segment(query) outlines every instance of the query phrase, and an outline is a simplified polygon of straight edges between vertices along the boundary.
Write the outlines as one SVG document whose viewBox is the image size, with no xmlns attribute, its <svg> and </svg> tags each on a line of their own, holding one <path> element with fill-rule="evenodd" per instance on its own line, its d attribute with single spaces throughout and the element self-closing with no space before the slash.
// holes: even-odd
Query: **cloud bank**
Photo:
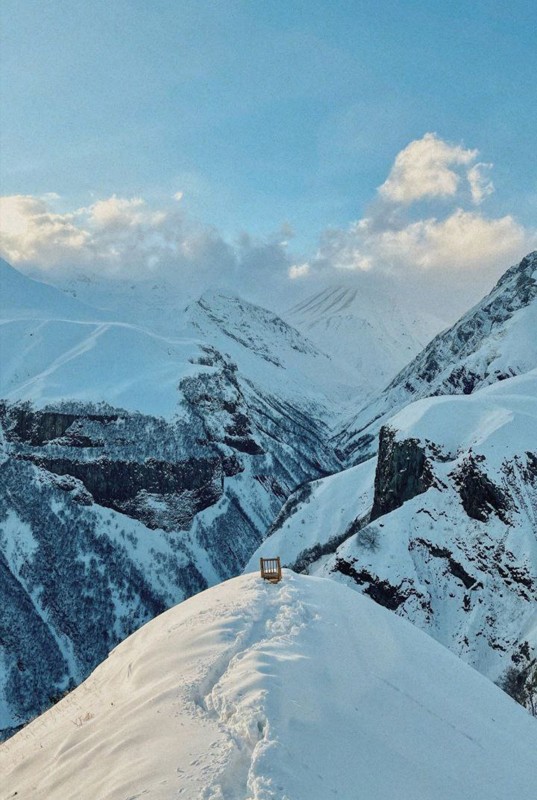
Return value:
<svg viewBox="0 0 537 800">
<path fill-rule="evenodd" d="M 397 155 L 387 178 L 379 188 L 366 215 L 343 229 L 328 229 L 321 235 L 318 250 L 314 258 L 291 266 L 288 275 L 294 281 L 325 277 L 359 281 L 361 273 L 376 274 L 401 285 L 408 297 L 414 295 L 417 303 L 426 303 L 434 309 L 436 303 L 443 306 L 448 321 L 453 320 L 486 293 L 506 268 L 537 246 L 537 231 L 525 228 L 511 215 L 491 217 L 478 208 L 495 190 L 489 173 L 494 165 L 477 161 L 479 151 L 446 142 L 433 133 L 427 133 L 421 139 L 413 141 Z"/>
<path fill-rule="evenodd" d="M 383 199 L 396 203 L 408 204 L 423 198 L 453 197 L 457 192 L 461 181 L 461 168 L 473 162 L 478 154 L 477 150 L 464 149 L 462 146 L 450 144 L 437 137 L 435 133 L 426 133 L 423 138 L 412 142 L 398 154 L 388 177 L 378 190 Z"/>
<path fill-rule="evenodd" d="M 488 217 L 480 207 L 495 190 L 490 175 L 492 164 L 478 161 L 479 151 L 447 142 L 430 132 L 399 151 L 385 181 L 379 186 L 366 214 L 346 227 L 322 231 L 314 258 L 291 258 L 288 242 L 293 233 L 285 226 L 273 236 L 261 241 L 244 232 L 235 242 L 228 242 L 214 227 L 189 218 L 181 190 L 155 210 L 141 197 L 111 197 L 71 211 L 59 210 L 60 198 L 52 193 L 44 196 L 18 195 L 0 198 L 0 230 L 3 256 L 17 267 L 57 282 L 74 274 L 95 274 L 108 279 L 153 280 L 160 276 L 172 283 L 197 291 L 217 287 L 232 290 L 269 305 L 267 297 L 280 307 L 294 290 L 305 291 L 319 282 L 359 281 L 363 273 L 403 284 L 422 302 L 434 303 L 439 294 L 445 307 L 452 305 L 451 316 L 459 313 L 486 292 L 504 269 L 537 245 L 537 232 L 527 230 L 512 216 Z"/>
</svg>

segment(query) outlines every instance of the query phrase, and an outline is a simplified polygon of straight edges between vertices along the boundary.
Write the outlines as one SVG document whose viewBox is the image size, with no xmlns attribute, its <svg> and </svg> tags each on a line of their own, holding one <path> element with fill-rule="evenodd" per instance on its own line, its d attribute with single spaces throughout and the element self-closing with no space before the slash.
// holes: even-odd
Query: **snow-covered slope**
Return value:
<svg viewBox="0 0 537 800">
<path fill-rule="evenodd" d="M 377 435 L 382 424 L 399 409 L 409 403 L 422 397 L 445 394 L 468 394 L 483 386 L 534 369 L 537 365 L 537 250 L 508 270 L 489 294 L 448 330 L 435 337 L 425 349 L 398 374 L 385 390 L 381 392 L 350 418 L 337 438 L 341 454 L 351 464 L 375 452 Z"/>
<path fill-rule="evenodd" d="M 184 308 L 177 308 L 167 333 L 158 332 L 162 326 L 155 310 L 154 326 L 147 328 L 137 323 L 114 320 L 109 313 L 90 308 L 57 289 L 22 275 L 4 261 L 0 261 L 0 351 L 2 355 L 0 374 L 0 398 L 12 401 L 31 401 L 37 408 L 69 400 L 93 403 L 105 403 L 128 410 L 168 417 L 177 412 L 180 399 L 178 385 L 181 379 L 202 371 L 200 347 L 210 346 L 237 364 L 242 379 L 262 391 L 304 408 L 306 412 L 331 419 L 340 409 L 333 406 L 338 398 L 351 396 L 356 391 L 355 376 L 343 374 L 331 358 L 321 352 L 308 340 L 272 312 L 234 297 L 211 292 Z"/>
<path fill-rule="evenodd" d="M 254 569 L 257 555 L 281 554 L 284 563 L 341 580 L 415 623 L 493 680 L 502 680 L 509 667 L 519 671 L 522 686 L 537 662 L 537 371 L 493 384 L 470 395 L 427 398 L 407 406 L 382 429 L 373 492 L 373 460 L 313 484 L 310 496 L 303 487 L 288 500 L 289 513 L 274 535 L 265 541 L 249 564 Z M 323 547 L 319 553 L 311 546 L 316 540 Z M 308 547 L 317 561 L 311 563 Z"/>
<path fill-rule="evenodd" d="M 354 371 L 342 366 L 339 360 L 327 354 L 302 333 L 269 310 L 249 303 L 236 296 L 225 295 L 219 292 L 207 292 L 197 301 L 189 305 L 185 312 L 189 332 L 228 354 L 251 383 L 264 391 L 274 393 L 292 403 L 306 402 L 308 394 L 313 397 L 317 406 L 326 406 L 327 419 L 333 420 L 340 412 L 342 402 L 355 395 L 359 387 L 359 375 Z"/>
<path fill-rule="evenodd" d="M 0 259 L 0 398 L 10 401 L 31 401 L 37 408 L 69 400 L 94 403 L 108 403 L 132 411 L 169 416 L 176 411 L 178 403 L 177 385 L 181 377 L 195 372 L 190 363 L 199 353 L 197 342 L 186 337 L 171 339 L 157 335 L 134 325 L 112 321 L 107 313 L 87 306 L 53 287 L 26 277 Z"/>
<path fill-rule="evenodd" d="M 109 317 L 105 311 L 97 310 L 71 297 L 54 287 L 23 275 L 0 257 L 0 288 L 1 308 L 3 312 L 2 321 L 5 321 L 5 312 L 9 311 L 9 319 L 38 319 L 42 320 L 51 319 L 85 321 L 105 320 Z"/>
<path fill-rule="evenodd" d="M 537 769 L 537 726 L 512 700 L 420 631 L 361 596 L 332 582 L 284 573 L 282 584 L 266 585 L 256 575 L 237 578 L 201 594 L 160 616 L 119 646 L 83 685 L 9 741 L 0 752 L 3 796 L 39 800 L 151 798 L 165 800 L 176 797 L 188 800 L 326 800 L 330 797 L 400 798 L 421 800 L 532 800 Z"/>
<path fill-rule="evenodd" d="M 394 293 L 388 286 L 371 286 L 364 280 L 358 288 L 341 285 L 328 286 L 303 300 L 284 313 L 283 317 L 306 335 L 337 362 L 342 370 L 354 372 L 358 380 L 358 390 L 354 397 L 354 402 L 382 389 L 427 343 L 444 326 L 441 320 L 424 310 L 413 313 L 403 310 Z"/>
<path fill-rule="evenodd" d="M 306 571 L 313 562 L 317 571 L 327 554 L 333 553 L 340 544 L 368 522 L 373 503 L 376 459 L 371 459 L 366 462 L 324 478 L 305 484 L 290 496 L 267 532 L 267 537 L 252 557 L 246 568 L 246 572 L 258 569 L 260 556 L 271 557 L 278 554 L 284 564 L 298 571 Z"/>
</svg>

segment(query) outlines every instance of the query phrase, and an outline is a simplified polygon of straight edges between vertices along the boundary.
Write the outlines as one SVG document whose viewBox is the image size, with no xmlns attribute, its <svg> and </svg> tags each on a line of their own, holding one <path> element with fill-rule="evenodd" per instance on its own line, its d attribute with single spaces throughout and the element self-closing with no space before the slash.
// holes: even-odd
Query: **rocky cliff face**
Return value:
<svg viewBox="0 0 537 800">
<path fill-rule="evenodd" d="M 434 473 L 430 461 L 427 457 L 425 449 L 417 439 L 408 439 L 402 442 L 396 440 L 396 432 L 388 426 L 381 428 L 379 439 L 379 449 L 375 479 L 375 486 L 373 505 L 370 518 L 372 521 L 400 507 L 408 500 L 427 491 L 434 483 Z"/>
<path fill-rule="evenodd" d="M 512 671 L 522 680 L 519 695 L 533 709 L 536 700 L 529 689 L 537 664 L 537 475 L 537 372 L 472 395 L 472 403 L 456 397 L 449 405 L 442 399 L 416 403 L 416 422 L 409 422 L 413 405 L 394 418 L 381 433 L 373 506 L 369 524 L 343 543 L 320 572 L 341 579 L 425 629 L 450 649 L 503 686 Z"/>
</svg>

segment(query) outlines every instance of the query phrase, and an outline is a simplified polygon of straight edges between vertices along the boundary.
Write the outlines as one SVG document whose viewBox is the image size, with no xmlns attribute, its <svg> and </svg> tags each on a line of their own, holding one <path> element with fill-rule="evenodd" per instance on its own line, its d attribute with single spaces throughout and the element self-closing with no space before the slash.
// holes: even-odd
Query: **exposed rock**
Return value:
<svg viewBox="0 0 537 800">
<path fill-rule="evenodd" d="M 493 512 L 504 522 L 509 525 L 509 519 L 507 513 L 509 509 L 509 503 L 505 492 L 493 483 L 484 471 L 480 470 L 477 459 L 470 454 L 452 474 L 453 479 L 458 487 L 463 507 L 469 517 L 482 521 L 487 521 Z"/>
<path fill-rule="evenodd" d="M 403 505 L 403 503 L 426 491 L 434 484 L 434 479 L 430 464 L 423 447 L 418 440 L 408 439 L 401 441 L 397 441 L 395 431 L 386 425 L 380 430 L 379 451 L 375 481 L 375 491 L 373 507 L 371 514 L 371 521 Z"/>
</svg>

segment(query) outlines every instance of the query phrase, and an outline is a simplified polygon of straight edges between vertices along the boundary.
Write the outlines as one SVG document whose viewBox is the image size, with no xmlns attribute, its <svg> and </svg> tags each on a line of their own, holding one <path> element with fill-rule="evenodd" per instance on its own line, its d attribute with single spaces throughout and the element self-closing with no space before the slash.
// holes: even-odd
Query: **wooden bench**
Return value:
<svg viewBox="0 0 537 800">
<path fill-rule="evenodd" d="M 261 577 L 269 582 L 276 583 L 280 581 L 282 577 L 282 573 L 280 557 L 274 558 L 260 558 L 260 563 Z"/>
</svg>

